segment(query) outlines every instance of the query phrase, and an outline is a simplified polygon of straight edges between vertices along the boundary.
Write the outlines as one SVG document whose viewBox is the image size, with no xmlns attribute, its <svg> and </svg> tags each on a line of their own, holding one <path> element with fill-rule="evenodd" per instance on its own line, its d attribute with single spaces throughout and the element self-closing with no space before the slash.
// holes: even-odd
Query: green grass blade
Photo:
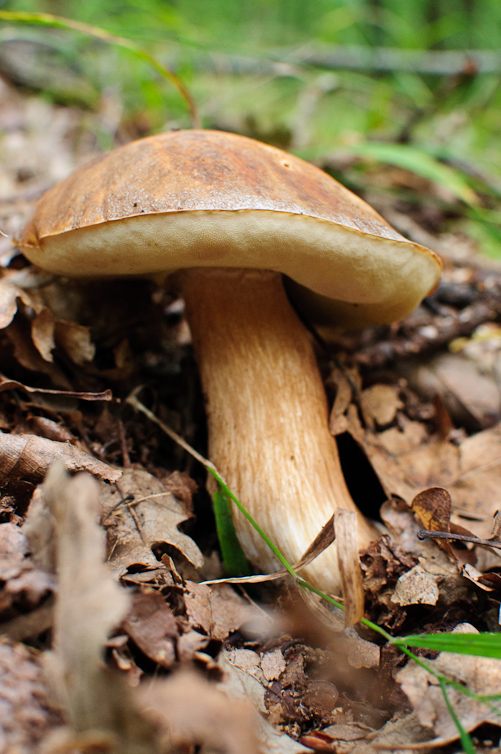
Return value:
<svg viewBox="0 0 501 754">
<path fill-rule="evenodd" d="M 193 128 L 200 128 L 200 121 L 196 105 L 190 93 L 179 76 L 161 63 L 155 57 L 131 40 L 111 33 L 101 28 L 71 19 L 61 17 L 46 13 L 37 13 L 18 11 L 6 11 L 0 10 L 0 20 L 15 23 L 38 25 L 78 32 L 132 52 L 138 58 L 152 66 L 159 74 L 176 88 L 185 101 L 190 112 Z"/>
<path fill-rule="evenodd" d="M 411 635 L 406 637 L 397 637 L 392 639 L 390 643 L 401 646 L 429 649 L 435 651 L 439 651 L 501 659 L 501 633 L 460 633 L 456 634 L 448 633 L 436 634 Z"/>
<path fill-rule="evenodd" d="M 459 734 L 460 740 L 465 754 L 476 754 L 476 751 L 470 736 L 463 726 L 448 696 L 447 689 L 447 683 L 443 678 L 439 678 L 439 683 L 444 699 L 446 705 L 449 713 Z"/>
<path fill-rule="evenodd" d="M 443 187 L 470 206 L 474 207 L 478 206 L 478 197 L 460 173 L 452 168 L 443 164 L 422 150 L 410 145 L 373 142 L 367 142 L 350 146 L 349 149 L 352 153 L 362 157 L 367 157 L 383 163 L 390 164 L 412 172 Z"/>
<path fill-rule="evenodd" d="M 215 518 L 217 534 L 220 546 L 224 566 L 227 576 L 247 576 L 250 572 L 247 561 L 237 538 L 231 514 L 231 500 L 224 489 L 220 485 L 213 495 L 213 506 Z"/>
</svg>

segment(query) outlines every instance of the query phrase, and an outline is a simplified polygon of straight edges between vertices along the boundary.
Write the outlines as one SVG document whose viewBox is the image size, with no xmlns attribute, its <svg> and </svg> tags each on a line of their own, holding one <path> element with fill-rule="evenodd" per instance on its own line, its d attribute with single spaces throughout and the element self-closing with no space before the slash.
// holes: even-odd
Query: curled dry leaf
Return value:
<svg viewBox="0 0 501 754">
<path fill-rule="evenodd" d="M 46 475 L 51 464 L 58 460 L 63 462 L 69 472 L 87 471 L 101 480 L 116 482 L 121 476 L 121 472 L 102 462 L 73 446 L 66 443 L 54 441 L 32 435 L 14 435 L 0 432 L 0 483 L 4 484 L 10 482 L 21 480 L 30 482 L 34 484 L 41 482 Z"/>
<path fill-rule="evenodd" d="M 101 491 L 102 516 L 103 524 L 107 529 L 109 548 L 109 565 L 118 576 L 124 575 L 131 566 L 141 565 L 150 568 L 158 568 L 159 562 L 154 555 L 151 548 L 156 545 L 168 544 L 176 548 L 194 567 L 200 567 L 203 563 L 203 556 L 194 541 L 179 530 L 178 526 L 188 518 L 182 506 L 174 496 L 166 490 L 162 482 L 145 471 L 134 469 L 125 469 L 118 485 L 113 488 L 103 485 Z"/>
<path fill-rule="evenodd" d="M 38 298 L 9 280 L 10 275 L 4 275 L 0 279 L 0 330 L 6 328 L 12 321 L 18 309 L 18 300 L 22 301 L 25 306 L 36 311 L 41 311 L 42 305 Z"/>
<path fill-rule="evenodd" d="M 345 627 L 358 623 L 364 614 L 364 594 L 362 573 L 358 551 L 357 532 L 357 518 L 354 512 L 341 509 L 337 509 L 334 519 L 337 543 L 337 549 L 338 561 L 345 607 L 344 614 Z"/>
<path fill-rule="evenodd" d="M 105 536 L 97 521 L 99 505 L 98 488 L 92 477 L 85 475 L 69 478 L 62 464 L 57 463 L 51 468 L 43 487 L 44 499 L 55 523 L 55 532 L 59 589 L 55 613 L 54 650 L 54 667 L 58 666 L 62 697 L 66 699 L 67 710 L 74 727 L 79 730 L 95 727 L 102 718 L 101 706 L 104 700 L 96 698 L 102 691 L 94 686 L 100 674 L 103 648 L 110 631 L 122 618 L 127 608 L 128 602 L 125 590 L 119 588 L 104 565 Z"/>
<path fill-rule="evenodd" d="M 301 742 L 318 752 L 332 752 L 336 754 L 348 754 L 359 743 L 363 742 L 369 735 L 373 733 L 373 729 L 355 722 L 351 723 L 341 723 L 329 726 L 321 731 L 313 731 L 301 738 Z M 369 750 L 362 754 L 373 754 Z"/>
<path fill-rule="evenodd" d="M 41 388 L 28 386 L 18 381 L 10 379 L 0 374 L 0 392 L 15 389 L 22 389 L 29 393 L 38 393 L 52 395 L 58 395 L 68 397 L 74 397 L 82 400 L 91 401 L 112 401 L 112 393 L 109 389 L 99 392 L 93 392 L 71 391 Z"/>
<path fill-rule="evenodd" d="M 81 365 L 92 360 L 95 354 L 95 348 L 91 341 L 89 328 L 70 322 L 56 318 L 49 309 L 44 309 L 36 316 L 31 325 L 31 330 L 33 342 L 43 359 L 49 362 L 53 361 L 52 351 L 59 345 L 75 364 Z"/>
<path fill-rule="evenodd" d="M 344 432 L 347 430 L 347 420 L 345 415 L 352 400 L 354 385 L 358 391 L 360 388 L 360 381 L 358 372 L 352 373 L 348 368 L 342 369 L 334 368 L 330 376 L 329 381 L 335 388 L 335 397 L 329 419 L 329 426 L 331 433 L 335 436 Z"/>
<path fill-rule="evenodd" d="M 438 486 L 424 490 L 413 498 L 411 507 L 417 519 L 427 532 L 450 533 L 469 536 L 474 536 L 466 529 L 451 523 L 452 503 L 450 493 L 445 489 Z M 454 559 L 464 562 L 475 563 L 474 553 L 464 549 L 460 550 L 453 548 L 454 542 L 439 538 L 435 538 L 436 544 Z"/>
<path fill-rule="evenodd" d="M 31 335 L 33 344 L 43 359 L 48 362 L 53 362 L 52 350 L 58 345 L 73 362 L 80 365 L 92 360 L 95 353 L 95 348 L 91 341 L 89 328 L 64 319 L 56 318 L 49 308 L 44 304 L 42 296 L 35 290 L 28 290 L 15 282 L 22 282 L 18 273 L 4 275 L 0 280 L 0 330 L 10 326 L 18 310 L 18 301 L 22 302 L 27 311 L 34 312 L 35 316 L 31 322 Z"/>
<path fill-rule="evenodd" d="M 176 620 L 164 597 L 158 592 L 151 591 L 147 593 L 139 592 L 133 595 L 130 609 L 122 623 L 122 627 L 125 632 L 144 653 L 148 657 L 161 667 L 169 669 L 173 666 L 176 658 L 175 643 L 179 633 Z"/>
</svg>

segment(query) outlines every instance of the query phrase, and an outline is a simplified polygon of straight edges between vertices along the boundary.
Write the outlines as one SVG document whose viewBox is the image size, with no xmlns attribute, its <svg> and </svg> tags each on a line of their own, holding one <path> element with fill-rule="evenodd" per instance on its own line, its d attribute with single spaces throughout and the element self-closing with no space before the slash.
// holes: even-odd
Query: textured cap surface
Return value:
<svg viewBox="0 0 501 754">
<path fill-rule="evenodd" d="M 29 259 L 40 266 L 60 274 L 105 276 L 170 272 L 187 267 L 207 266 L 264 268 L 283 272 L 300 285 L 294 289 L 301 298 L 301 285 L 320 295 L 318 308 L 330 315 L 330 299 L 336 300 L 335 315 L 358 323 L 396 319 L 411 310 L 438 282 L 441 262 L 432 251 L 406 240 L 386 223 L 374 210 L 318 168 L 280 150 L 248 138 L 222 132 L 192 130 L 162 134 L 131 143 L 85 165 L 42 197 L 19 245 Z"/>
</svg>

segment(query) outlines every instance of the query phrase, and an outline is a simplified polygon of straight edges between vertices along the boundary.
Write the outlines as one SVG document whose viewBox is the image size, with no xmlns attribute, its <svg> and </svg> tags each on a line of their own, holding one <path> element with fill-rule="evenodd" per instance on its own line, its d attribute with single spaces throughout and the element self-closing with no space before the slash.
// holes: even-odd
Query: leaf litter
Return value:
<svg viewBox="0 0 501 754">
<path fill-rule="evenodd" d="M 180 450 L 167 444 L 160 431 L 110 395 L 124 398 L 139 385 L 147 385 L 153 413 L 192 442 L 198 432 L 195 380 L 189 360 L 189 342 L 177 302 L 142 282 L 104 283 L 94 287 L 44 278 L 22 264 L 5 242 L 0 283 L 0 350 L 3 356 L 0 389 L 0 423 L 3 448 L 0 541 L 0 666 L 4 681 L 0 690 L 0 726 L 6 747 L 39 754 L 62 751 L 184 752 L 200 746 L 203 751 L 292 753 L 311 750 L 366 754 L 388 748 L 405 750 L 448 746 L 459 737 L 434 677 L 409 661 L 366 629 L 345 628 L 345 617 L 312 595 L 304 596 L 284 573 L 279 583 L 215 584 L 223 575 L 200 470 Z M 352 624 L 361 616 L 363 588 L 366 616 L 393 632 L 450 631 L 466 620 L 482 631 L 497 629 L 497 601 L 481 587 L 488 575 L 493 590 L 500 557 L 475 543 L 488 537 L 499 502 L 499 337 L 501 277 L 497 269 L 450 257 L 441 286 L 427 304 L 397 326 L 336 335 L 339 354 L 327 382 L 335 394 L 331 418 L 332 434 L 350 433 L 376 473 L 387 500 L 380 511 L 385 533 L 362 556 L 363 583 L 354 584 Z M 3 229 L 12 236 L 23 226 L 34 198 L 96 150 L 95 143 L 77 138 L 81 114 L 75 109 L 38 103 L 0 84 L 6 134 L 0 144 L 6 158 L 0 205 Z M 497 693 L 498 661 L 465 661 L 443 652 L 425 660 L 472 691 Z M 481 736 L 483 727 L 500 725 L 489 706 L 448 688 L 449 699 L 466 728 Z M 436 539 L 419 540 L 420 529 L 451 534 L 471 530 L 473 541 L 441 548 Z M 88 471 L 69 480 L 50 467 L 59 458 L 71 472 Z M 349 542 L 350 525 L 335 521 L 337 535 Z M 331 530 L 310 548 L 312 558 L 332 535 Z M 368 481 L 362 496 L 370 501 L 378 495 Z M 24 184 L 18 180 L 19 164 L 29 168 Z"/>
</svg>

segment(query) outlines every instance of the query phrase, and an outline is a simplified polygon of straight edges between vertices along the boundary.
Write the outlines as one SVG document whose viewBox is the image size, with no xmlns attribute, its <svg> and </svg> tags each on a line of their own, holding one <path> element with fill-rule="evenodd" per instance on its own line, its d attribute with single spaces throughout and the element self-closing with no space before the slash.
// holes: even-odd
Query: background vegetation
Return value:
<svg viewBox="0 0 501 754">
<path fill-rule="evenodd" d="M 116 2 L 62 0 L 16 0 L 0 3 L 3 10 L 50 12 L 95 25 L 135 41 L 182 77 L 196 100 L 204 126 L 236 130 L 289 149 L 308 159 L 347 161 L 346 181 L 353 189 L 362 189 L 373 162 L 402 166 L 439 184 L 464 203 L 460 212 L 450 210 L 486 251 L 496 254 L 499 247 L 501 144 L 501 89 L 501 5 L 494 0 L 338 0 L 127 0 Z M 22 42 L 21 75 L 36 47 L 36 58 L 28 83 L 38 76 L 40 88 L 56 100 L 73 101 L 94 109 L 120 108 L 120 119 L 128 125 L 131 138 L 175 126 L 191 125 L 185 101 L 147 64 L 118 49 L 77 34 L 26 26 L 4 26 L 0 33 L 0 58 Z M 104 149 L 115 144 L 114 124 L 104 120 L 96 136 Z M 412 203 L 412 189 L 400 189 Z M 447 191 L 440 199 L 447 204 Z"/>
</svg>

